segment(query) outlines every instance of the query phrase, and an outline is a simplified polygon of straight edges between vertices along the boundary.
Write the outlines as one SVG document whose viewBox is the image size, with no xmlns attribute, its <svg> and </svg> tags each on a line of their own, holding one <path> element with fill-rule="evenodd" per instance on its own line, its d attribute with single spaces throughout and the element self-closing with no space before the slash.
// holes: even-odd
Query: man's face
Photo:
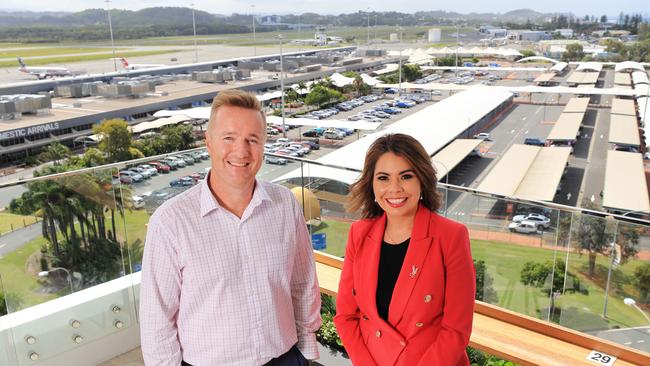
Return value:
<svg viewBox="0 0 650 366">
<path fill-rule="evenodd" d="M 224 106 L 218 109 L 216 116 L 212 116 L 213 120 L 211 130 L 206 136 L 206 145 L 211 158 L 212 167 L 211 174 L 219 184 L 224 184 L 232 186 L 238 186 L 243 188 L 254 182 L 255 176 L 261 166 L 263 159 L 263 150 L 265 135 L 264 123 L 259 111 L 231 106 Z"/>
</svg>

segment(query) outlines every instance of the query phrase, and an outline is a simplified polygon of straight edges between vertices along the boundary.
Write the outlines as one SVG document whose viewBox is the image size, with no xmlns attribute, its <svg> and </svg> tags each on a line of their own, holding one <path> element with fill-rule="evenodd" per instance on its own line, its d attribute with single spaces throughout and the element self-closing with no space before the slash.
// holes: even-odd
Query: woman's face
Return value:
<svg viewBox="0 0 650 366">
<path fill-rule="evenodd" d="M 373 190 L 376 201 L 386 213 L 388 217 L 395 216 L 414 216 L 417 209 L 421 191 L 421 184 L 412 167 L 408 160 L 391 152 L 386 152 L 377 161 L 373 175 Z"/>
</svg>

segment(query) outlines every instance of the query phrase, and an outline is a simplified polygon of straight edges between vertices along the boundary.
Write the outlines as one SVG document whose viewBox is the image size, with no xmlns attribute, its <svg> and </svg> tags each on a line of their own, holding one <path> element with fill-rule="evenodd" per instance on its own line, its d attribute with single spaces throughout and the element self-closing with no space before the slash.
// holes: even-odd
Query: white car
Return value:
<svg viewBox="0 0 650 366">
<path fill-rule="evenodd" d="M 543 215 L 535 213 L 530 213 L 523 215 L 517 215 L 513 217 L 513 222 L 517 222 L 528 221 L 536 223 L 539 230 L 545 229 L 550 227 L 550 219 Z"/>
<path fill-rule="evenodd" d="M 144 198 L 136 195 L 133 195 L 132 198 L 132 207 L 135 209 L 143 208 L 145 205 Z"/>
<path fill-rule="evenodd" d="M 474 135 L 474 139 L 479 139 L 488 141 L 492 141 L 490 139 L 490 134 L 488 133 L 482 132 L 484 133 L 481 133 Z"/>
<path fill-rule="evenodd" d="M 339 140 L 343 139 L 343 138 L 342 134 L 334 131 L 325 131 L 323 135 L 324 138 L 331 139 Z"/>
<path fill-rule="evenodd" d="M 529 234 L 533 233 L 533 234 L 538 232 L 538 228 L 536 223 L 529 221 L 522 221 L 520 222 L 513 222 L 508 225 L 508 229 L 512 232 L 515 232 Z"/>
</svg>

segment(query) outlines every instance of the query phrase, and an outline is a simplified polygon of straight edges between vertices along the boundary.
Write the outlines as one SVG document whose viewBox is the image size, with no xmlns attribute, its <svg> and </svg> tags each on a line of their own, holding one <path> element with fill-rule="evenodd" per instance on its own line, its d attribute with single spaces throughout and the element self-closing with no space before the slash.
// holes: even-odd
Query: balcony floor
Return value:
<svg viewBox="0 0 650 366">
<path fill-rule="evenodd" d="M 319 344 L 320 359 L 312 364 L 316 366 L 351 366 L 352 364 L 350 360 L 342 356 L 339 352 L 328 349 Z M 114 358 L 108 361 L 98 365 L 99 366 L 144 366 L 144 362 L 142 356 L 140 348 L 139 347 L 135 349 Z"/>
</svg>

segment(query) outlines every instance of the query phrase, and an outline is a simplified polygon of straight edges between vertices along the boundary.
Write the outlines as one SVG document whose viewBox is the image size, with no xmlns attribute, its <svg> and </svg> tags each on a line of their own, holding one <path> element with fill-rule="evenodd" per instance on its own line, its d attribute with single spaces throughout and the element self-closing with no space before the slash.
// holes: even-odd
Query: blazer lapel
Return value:
<svg viewBox="0 0 650 366">
<path fill-rule="evenodd" d="M 394 325 L 398 323 L 402 316 L 416 282 L 419 278 L 433 238 L 429 234 L 429 225 L 431 221 L 431 212 L 420 204 L 414 220 L 413 229 L 408 249 L 399 275 L 393 292 L 389 309 L 389 322 Z M 376 290 L 376 280 L 374 289 Z"/>
<path fill-rule="evenodd" d="M 378 280 L 378 274 L 381 246 L 384 234 L 386 223 L 386 215 L 385 213 L 377 219 L 368 233 L 367 237 L 364 241 L 364 245 L 369 245 L 366 249 L 368 261 L 365 267 L 365 273 L 361 276 L 366 279 L 363 287 L 368 291 L 368 296 L 364 297 L 369 300 L 370 300 L 369 309 L 372 310 L 372 315 L 378 318 L 378 312 L 376 302 L 376 295 Z"/>
</svg>

